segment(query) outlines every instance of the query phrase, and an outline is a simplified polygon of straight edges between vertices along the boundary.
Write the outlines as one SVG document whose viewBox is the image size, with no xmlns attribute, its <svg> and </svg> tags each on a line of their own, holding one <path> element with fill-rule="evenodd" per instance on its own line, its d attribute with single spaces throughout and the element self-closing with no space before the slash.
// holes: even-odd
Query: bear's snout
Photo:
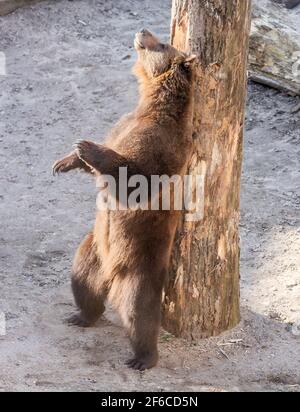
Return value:
<svg viewBox="0 0 300 412">
<path fill-rule="evenodd" d="M 159 42 L 151 32 L 146 29 L 142 29 L 137 33 L 136 33 L 134 45 L 137 50 L 146 49 L 154 49 L 159 43 Z"/>
</svg>

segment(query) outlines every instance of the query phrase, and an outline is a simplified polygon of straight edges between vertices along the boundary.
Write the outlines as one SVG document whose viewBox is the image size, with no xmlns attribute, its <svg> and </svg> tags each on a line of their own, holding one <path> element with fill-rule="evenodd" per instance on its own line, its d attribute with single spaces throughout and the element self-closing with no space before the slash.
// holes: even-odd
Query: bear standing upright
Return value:
<svg viewBox="0 0 300 412">
<path fill-rule="evenodd" d="M 157 344 L 160 324 L 161 302 L 164 283 L 168 270 L 171 252 L 180 212 L 175 210 L 131 210 L 98 210 L 94 230 L 85 237 L 76 254 L 73 266 L 72 287 L 76 303 L 80 312 L 69 319 L 71 323 L 81 326 L 92 326 L 105 310 L 104 304 L 106 299 L 117 309 L 129 334 L 134 352 L 134 357 L 126 362 L 129 367 L 142 370 L 155 366 L 158 360 Z M 137 174 L 145 176 L 148 180 L 154 175 L 181 176 L 185 174 L 192 149 L 192 139 L 190 131 L 192 114 L 193 62 L 196 57 L 185 55 L 170 45 L 162 43 L 147 30 L 143 30 L 135 36 L 135 46 L 138 56 L 135 71 L 140 83 L 140 101 L 135 111 L 123 117 L 112 130 L 103 145 L 87 141 L 80 141 L 73 152 L 53 165 L 53 173 L 61 173 L 76 169 L 81 169 L 96 176 L 103 175 L 110 175 L 118 181 L 120 168 L 127 168 L 128 178 Z"/>
</svg>

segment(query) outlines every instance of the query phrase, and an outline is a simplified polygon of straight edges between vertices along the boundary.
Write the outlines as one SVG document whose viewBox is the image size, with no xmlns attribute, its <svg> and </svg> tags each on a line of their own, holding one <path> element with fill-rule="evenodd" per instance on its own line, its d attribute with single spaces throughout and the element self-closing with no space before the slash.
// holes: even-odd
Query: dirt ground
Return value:
<svg viewBox="0 0 300 412">
<path fill-rule="evenodd" d="M 7 76 L 0 76 L 0 196 L 1 230 L 0 237 L 1 281 L 0 310 L 6 317 L 6 336 L 0 336 L 0 391 L 254 391 L 300 391 L 300 231 L 299 227 L 300 191 L 300 158 L 299 113 L 291 113 L 300 100 L 258 85 L 250 84 L 245 143 L 245 154 L 242 187 L 241 239 L 242 243 L 241 276 L 243 321 L 236 329 L 216 338 L 190 343 L 173 337 L 162 331 L 160 339 L 160 362 L 158 368 L 142 373 L 127 369 L 123 364 L 130 353 L 129 341 L 115 316 L 110 310 L 97 327 L 86 330 L 66 326 L 63 321 L 74 309 L 69 280 L 70 268 L 75 249 L 85 234 L 91 229 L 95 212 L 96 189 L 91 178 L 78 172 L 54 179 L 51 172 L 52 162 L 69 151 L 78 138 L 101 140 L 110 126 L 124 113 L 132 109 L 137 99 L 137 86 L 130 70 L 136 56 L 132 46 L 134 32 L 145 26 L 168 39 L 171 0 L 75 1 L 44 1 L 0 18 L 0 51 L 6 52 Z"/>
</svg>

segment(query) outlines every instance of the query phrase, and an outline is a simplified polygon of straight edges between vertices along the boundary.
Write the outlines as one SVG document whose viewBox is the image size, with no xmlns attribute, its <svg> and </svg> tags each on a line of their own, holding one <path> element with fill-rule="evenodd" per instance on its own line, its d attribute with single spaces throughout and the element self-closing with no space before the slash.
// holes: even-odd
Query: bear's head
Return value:
<svg viewBox="0 0 300 412">
<path fill-rule="evenodd" d="M 137 76 L 143 80 L 150 80 L 158 77 L 169 71 L 173 67 L 180 67 L 187 72 L 191 69 L 192 65 L 196 58 L 194 55 L 189 56 L 168 44 L 161 43 L 150 31 L 144 29 L 136 34 L 134 44 L 136 50 L 138 55 L 138 59 L 134 70 Z"/>
</svg>

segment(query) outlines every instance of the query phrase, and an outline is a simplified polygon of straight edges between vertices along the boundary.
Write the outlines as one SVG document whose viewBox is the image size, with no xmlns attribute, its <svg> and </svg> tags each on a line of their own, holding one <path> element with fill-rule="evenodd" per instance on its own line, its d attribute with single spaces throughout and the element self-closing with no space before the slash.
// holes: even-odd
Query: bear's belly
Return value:
<svg viewBox="0 0 300 412">
<path fill-rule="evenodd" d="M 94 238 L 97 246 L 97 250 L 102 262 L 104 274 L 108 276 L 119 274 L 126 274 L 126 272 L 134 272 L 138 266 L 141 270 L 160 265 L 164 267 L 168 266 L 172 246 L 177 224 L 179 214 L 174 212 L 148 211 L 101 211 L 97 213 L 96 222 L 94 230 Z"/>
</svg>

